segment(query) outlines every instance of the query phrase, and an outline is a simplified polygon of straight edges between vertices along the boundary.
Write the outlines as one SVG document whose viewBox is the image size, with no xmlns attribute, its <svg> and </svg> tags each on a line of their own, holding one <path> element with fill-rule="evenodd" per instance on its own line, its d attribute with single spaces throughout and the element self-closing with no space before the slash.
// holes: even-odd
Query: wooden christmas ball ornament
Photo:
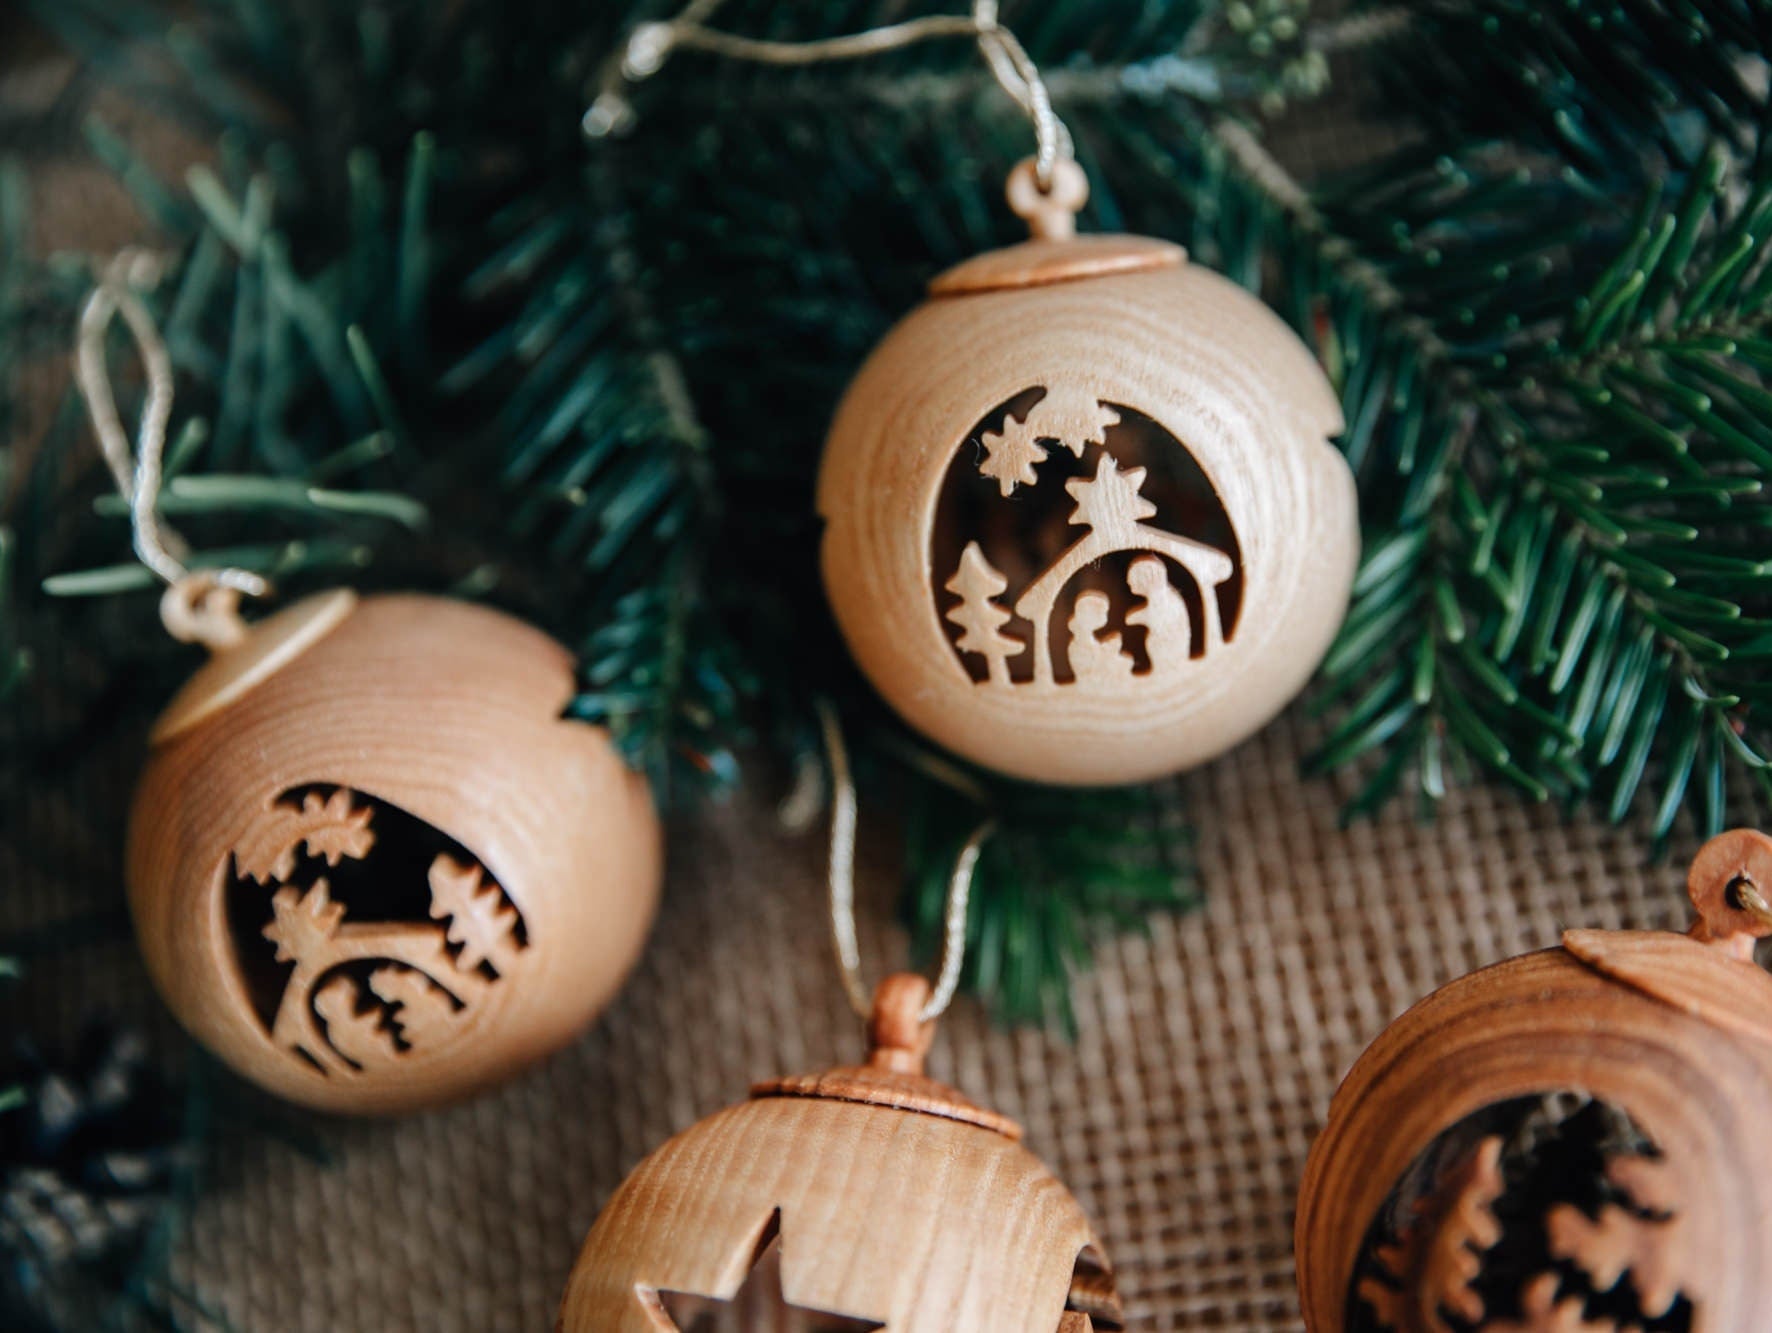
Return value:
<svg viewBox="0 0 1772 1333">
<path fill-rule="evenodd" d="M 561 717 L 574 688 L 570 655 L 541 632 L 489 609 L 424 595 L 359 597 L 341 590 L 304 600 L 231 637 L 159 718 L 132 814 L 128 853 L 130 901 L 146 965 L 174 1013 L 197 1039 L 245 1076 L 285 1098 L 328 1111 L 388 1113 L 443 1103 L 489 1086 L 568 1041 L 610 998 L 636 959 L 653 914 L 660 876 L 661 838 L 649 794 L 599 729 Z"/>
<path fill-rule="evenodd" d="M 824 578 L 837 623 L 866 676 L 909 724 L 965 758 L 1018 777 L 1067 786 L 1146 781 L 1208 760 L 1258 730 L 1304 686 L 1343 619 L 1358 555 L 1358 512 L 1351 470 L 1328 439 L 1344 426 L 1335 393 L 1305 345 L 1259 300 L 1165 242 L 1132 236 L 1074 236 L 1073 218 L 1088 192 L 1080 167 L 1065 160 L 1050 193 L 1041 193 L 1027 162 L 1010 178 L 1010 202 L 1034 230 L 1031 242 L 980 256 L 936 278 L 928 300 L 894 329 L 862 368 L 834 417 L 818 484 Z"/>
<path fill-rule="evenodd" d="M 1772 1144 L 1763 1128 L 1772 1097 L 1772 978 L 1752 961 L 1753 943 L 1772 931 L 1772 838 L 1739 829 L 1708 842 L 1692 865 L 1688 886 L 1699 917 L 1689 934 L 1571 930 L 1558 948 L 1497 964 L 1450 984 L 1407 1011 L 1356 1063 L 1341 1087 L 1307 1165 L 1297 1216 L 1296 1253 L 1304 1316 L 1311 1333 L 1740 1333 L 1772 1327 Z"/>
<path fill-rule="evenodd" d="M 922 1075 L 932 1025 L 918 1020 L 931 989 L 921 977 L 889 977 L 876 993 L 867 1064 L 757 1085 L 749 1101 L 716 1114 L 669 1141 L 640 1164 L 597 1217 L 571 1275 L 556 1325 L 560 1333 L 647 1333 L 688 1327 L 712 1305 L 735 1304 L 761 1328 L 884 1329 L 894 1333 L 1077 1333 L 1122 1327 L 1111 1269 L 1078 1203 L 1045 1166 L 1019 1143 L 1019 1127 Z"/>
</svg>

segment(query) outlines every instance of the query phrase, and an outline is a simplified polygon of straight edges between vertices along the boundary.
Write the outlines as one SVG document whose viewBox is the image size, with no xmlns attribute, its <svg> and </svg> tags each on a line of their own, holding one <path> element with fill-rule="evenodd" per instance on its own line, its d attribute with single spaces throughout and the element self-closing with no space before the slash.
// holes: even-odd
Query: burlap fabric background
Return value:
<svg viewBox="0 0 1772 1333">
<path fill-rule="evenodd" d="M 1351 786 L 1297 777 L 1311 728 L 1296 711 L 1259 738 L 1185 780 L 1199 829 L 1198 866 L 1210 899 L 1199 914 L 1154 920 L 1148 937 L 1106 941 L 1075 989 L 1081 1040 L 994 1029 L 965 1001 L 943 1023 L 932 1072 L 1024 1122 L 1030 1141 L 1091 1210 L 1118 1266 L 1133 1329 L 1297 1330 L 1290 1229 L 1296 1183 L 1338 1077 L 1387 1021 L 1430 988 L 1482 963 L 1554 942 L 1563 925 L 1662 926 L 1684 922 L 1680 864 L 1694 844 L 1680 837 L 1667 864 L 1651 864 L 1641 829 L 1612 830 L 1488 788 L 1457 793 L 1431 825 L 1402 805 L 1342 832 L 1336 818 Z M 237 1331 L 440 1332 L 545 1329 L 583 1233 L 624 1172 L 661 1139 L 743 1095 L 752 1079 L 851 1059 L 861 1043 L 829 958 L 823 902 L 823 828 L 792 838 L 779 830 L 765 778 L 751 796 L 673 827 L 665 905 L 641 969 L 598 1027 L 556 1059 L 466 1107 L 381 1124 L 289 1115 L 321 1155 L 265 1133 L 226 1138 L 211 1185 L 176 1241 L 175 1276 Z M 120 830 L 146 719 L 130 718 L 78 765 L 55 763 L 0 796 L 0 930 L 92 919 L 112 928 L 35 975 L 7 1002 L 36 1027 L 67 1033 L 94 1010 L 145 1021 L 170 1050 L 177 1044 L 118 923 Z M 67 167 L 38 174 L 39 236 L 58 248 L 106 248 L 132 231 L 119 197 L 98 172 Z M 864 810 L 863 926 L 875 976 L 904 946 L 885 926 L 896 872 L 890 813 Z M 15 46 L 11 92 L 54 85 L 56 74 Z M 83 686 L 95 668 L 51 654 L 44 674 Z M 127 130 L 163 155 L 177 150 L 117 108 Z"/>
</svg>

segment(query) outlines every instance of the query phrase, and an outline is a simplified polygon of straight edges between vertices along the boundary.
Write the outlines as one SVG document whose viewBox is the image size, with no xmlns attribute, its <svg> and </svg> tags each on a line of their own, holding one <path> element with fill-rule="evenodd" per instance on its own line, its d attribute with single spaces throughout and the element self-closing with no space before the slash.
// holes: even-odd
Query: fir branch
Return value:
<svg viewBox="0 0 1772 1333">
<path fill-rule="evenodd" d="M 581 626 L 581 690 L 568 707 L 570 715 L 607 726 L 630 761 L 648 775 L 661 802 L 677 784 L 724 786 L 737 776 L 730 746 L 737 738 L 744 677 L 721 646 L 705 606 L 706 558 L 722 514 L 718 491 L 690 385 L 662 333 L 634 246 L 620 181 L 607 160 L 592 163 L 586 187 L 597 204 L 588 215 L 577 197 L 544 195 L 546 206 L 513 216 L 498 247 L 466 280 L 469 301 L 488 302 L 511 290 L 531 292 L 444 381 L 451 392 L 471 392 L 498 375 L 515 380 L 499 414 L 510 444 L 505 480 L 526 493 L 514 529 L 521 538 L 545 540 L 549 559 L 573 578 L 556 586 L 558 616 Z"/>
<path fill-rule="evenodd" d="M 578 715 L 607 724 L 658 786 L 731 774 L 730 751 L 751 725 L 798 749 L 813 688 L 867 698 L 821 615 L 811 483 L 828 410 L 853 366 L 938 265 L 1013 237 L 996 185 L 1028 134 L 961 43 L 849 69 L 781 73 L 685 63 L 642 89 L 635 137 L 587 149 L 576 136 L 585 88 L 644 5 L 577 15 L 531 0 L 500 6 L 217 4 L 172 47 L 152 38 L 158 4 L 68 0 L 54 17 L 107 71 L 201 128 L 232 124 L 214 176 L 156 194 L 124 151 L 94 138 L 174 234 L 188 239 L 185 292 L 171 306 L 188 372 L 218 398 L 213 444 L 192 444 L 190 481 L 244 470 L 330 489 L 336 475 L 411 491 L 448 529 L 511 556 L 474 563 L 582 650 Z M 1761 352 L 1757 134 L 1763 96 L 1739 71 L 1761 56 L 1760 27 L 1740 0 L 1713 7 L 1575 4 L 1544 15 L 1516 0 L 1440 1 L 1365 27 L 1309 28 L 1293 0 L 1231 6 L 1202 1 L 1176 6 L 1011 6 L 1005 16 L 1045 67 L 1095 185 L 1094 225 L 1180 236 L 1200 261 L 1269 291 L 1318 349 L 1342 393 L 1371 539 L 1347 628 L 1328 660 L 1324 701 L 1341 712 L 1317 762 L 1373 766 L 1357 812 L 1409 784 L 1430 801 L 1470 773 L 1499 773 L 1537 795 L 1594 793 L 1617 814 L 1648 784 L 1662 829 L 1685 807 L 1718 821 L 1735 767 L 1759 768 L 1765 701 L 1744 665 L 1764 656 Z M 1056 816 L 1078 804 L 967 775 L 1007 828 L 982 870 L 975 979 L 1023 1014 L 1049 1007 L 1093 920 L 1187 893 L 1173 873 L 1141 878 L 1137 829 L 1112 838 Z M 1309 191 L 1274 169 L 1254 131 L 1221 111 L 1315 91 L 1327 49 L 1384 71 L 1421 133 L 1357 178 Z M 882 0 L 826 16 L 735 0 L 721 23 L 754 35 L 801 39 L 903 15 Z M 912 849 L 912 885 L 941 883 L 957 830 L 931 832 Z M 941 778 L 922 766 L 914 807 L 960 812 Z M 1570 46 L 1597 14 L 1619 39 L 1607 52 Z M 309 398 L 327 408 L 312 434 L 280 418 Z M 1701 185 L 1713 160 L 1749 190 Z"/>
<path fill-rule="evenodd" d="M 1442 141 L 1487 136 L 1550 155 L 1588 176 L 1647 183 L 1666 165 L 1692 166 L 1708 140 L 1719 139 L 1739 152 L 1749 151 L 1764 112 L 1764 61 L 1772 49 L 1772 25 L 1756 0 L 1720 0 L 1707 4 L 1658 3 L 1617 4 L 1586 0 L 1548 6 L 1529 0 L 1430 0 L 1412 8 L 1412 22 L 1375 55 L 1374 68 L 1394 100 L 1420 117 Z"/>
<path fill-rule="evenodd" d="M 1102 126 L 1115 155 L 1186 162 L 1178 189 L 1196 215 L 1193 249 L 1253 285 L 1277 278 L 1281 305 L 1316 344 L 1342 391 L 1349 427 L 1342 445 L 1360 472 L 1368 524 L 1376 524 L 1346 627 L 1325 663 L 1323 703 L 1342 712 L 1311 766 L 1319 771 L 1372 756 L 1370 778 L 1348 813 L 1371 811 L 1406 779 L 1431 803 L 1457 778 L 1487 769 L 1539 796 L 1596 793 L 1610 818 L 1625 816 L 1647 777 L 1654 783 L 1652 826 L 1660 836 L 1688 804 L 1709 828 L 1723 821 L 1730 771 L 1750 770 L 1764 788 L 1765 709 L 1751 668 L 1767 610 L 1762 568 L 1765 459 L 1751 407 L 1759 370 L 1742 352 L 1757 331 L 1763 168 L 1750 156 L 1746 202 L 1729 207 L 1721 164 L 1740 160 L 1720 144 L 1675 201 L 1641 200 L 1636 222 L 1619 203 L 1642 187 L 1625 172 L 1594 180 L 1545 153 L 1477 140 L 1405 150 L 1334 190 L 1312 195 L 1283 173 L 1242 125 L 1221 120 L 1209 138 L 1178 115 L 1161 138 L 1145 125 Z"/>
<path fill-rule="evenodd" d="M 922 962 L 929 963 L 942 933 L 949 880 L 957 850 L 983 819 L 995 824 L 975 866 L 963 985 L 990 998 L 995 1013 L 1006 1022 L 1056 1022 L 1073 1038 L 1077 1031 L 1070 984 L 1075 973 L 1089 968 L 1094 948 L 1105 935 L 1145 931 L 1153 912 L 1188 910 L 1200 902 L 1192 858 L 1193 837 L 1178 784 L 1170 782 L 1125 789 L 1065 791 L 1013 782 L 929 753 L 915 743 L 889 733 L 873 738 L 913 776 L 904 835 L 907 889 L 903 911 Z"/>
</svg>

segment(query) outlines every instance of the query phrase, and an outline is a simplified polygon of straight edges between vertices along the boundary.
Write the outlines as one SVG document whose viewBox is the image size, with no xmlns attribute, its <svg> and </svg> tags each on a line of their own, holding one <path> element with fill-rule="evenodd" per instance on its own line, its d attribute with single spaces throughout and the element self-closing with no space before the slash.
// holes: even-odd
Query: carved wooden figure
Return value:
<svg viewBox="0 0 1772 1333">
<path fill-rule="evenodd" d="M 968 758 L 1020 777 L 1069 785 L 1144 780 L 1207 760 L 1258 729 L 1302 688 L 1344 615 L 1359 548 L 1353 477 L 1329 438 L 1343 428 L 1335 394 L 1305 346 L 1262 302 L 1164 242 L 1129 236 L 1074 236 L 1068 220 L 1088 193 L 1079 168 L 1066 162 L 1051 196 L 1040 195 L 1027 163 L 1011 178 L 1011 200 L 1037 233 L 1031 242 L 980 256 L 935 279 L 929 299 L 891 332 L 860 372 L 835 416 L 818 484 L 824 579 L 841 632 L 874 686 L 914 727 Z"/>
<path fill-rule="evenodd" d="M 807 1328 L 922 1333 L 1077 1333 L 1122 1327 L 1111 1270 L 1081 1209 L 1061 1183 L 1019 1143 L 1020 1127 L 922 1075 L 932 1025 L 916 1021 L 930 990 L 921 977 L 889 977 L 877 991 L 867 1065 L 759 1084 L 749 1100 L 706 1119 L 659 1148 L 630 1175 L 592 1226 L 570 1278 L 557 1321 L 558 1333 L 648 1333 L 684 1327 L 712 1305 L 765 1298 L 758 1310 L 802 1312 Z"/>
<path fill-rule="evenodd" d="M 1295 1240 L 1304 1317 L 1311 1333 L 1739 1333 L 1772 1327 L 1772 1146 L 1762 1128 L 1772 1097 L 1772 978 L 1753 961 L 1752 945 L 1772 931 L 1772 838 L 1749 829 L 1713 838 L 1695 858 L 1688 883 L 1699 918 L 1688 934 L 1570 930 L 1560 947 L 1494 965 L 1446 986 L 1408 1011 L 1354 1065 L 1335 1098 L 1301 1185 Z"/>
<path fill-rule="evenodd" d="M 574 688 L 570 656 L 547 636 L 491 609 L 419 595 L 359 598 L 344 590 L 311 598 L 261 622 L 197 673 L 160 719 L 134 803 L 128 857 L 131 905 L 147 966 L 177 1017 L 205 1045 L 253 1081 L 296 1102 L 345 1112 L 398 1112 L 462 1097 L 509 1075 L 567 1041 L 603 1008 L 637 957 L 656 904 L 661 855 L 659 828 L 645 783 L 626 769 L 602 731 L 560 716 Z"/>
</svg>

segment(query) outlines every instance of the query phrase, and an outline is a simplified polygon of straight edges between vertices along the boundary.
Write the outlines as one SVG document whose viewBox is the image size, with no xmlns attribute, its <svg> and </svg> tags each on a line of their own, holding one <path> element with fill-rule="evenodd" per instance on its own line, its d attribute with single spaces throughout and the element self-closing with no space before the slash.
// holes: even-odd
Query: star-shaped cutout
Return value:
<svg viewBox="0 0 1772 1333">
<path fill-rule="evenodd" d="M 782 1248 L 780 1236 L 780 1216 L 778 1212 L 759 1239 L 756 1258 L 741 1287 L 728 1301 L 696 1293 L 642 1290 L 642 1296 L 661 1333 L 737 1333 L 765 1326 L 775 1333 L 881 1333 L 886 1324 L 874 1319 L 789 1305 L 782 1288 Z"/>
</svg>

